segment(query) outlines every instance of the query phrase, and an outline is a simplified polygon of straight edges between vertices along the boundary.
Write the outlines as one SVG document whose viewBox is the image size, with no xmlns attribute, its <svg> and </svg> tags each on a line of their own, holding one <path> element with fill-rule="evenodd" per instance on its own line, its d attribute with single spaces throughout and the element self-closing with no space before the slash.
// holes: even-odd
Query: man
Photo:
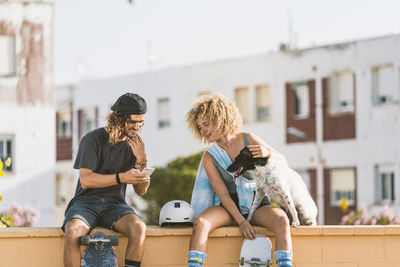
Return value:
<svg viewBox="0 0 400 267">
<path fill-rule="evenodd" d="M 147 108 L 145 100 L 137 94 L 127 93 L 119 97 L 111 109 L 112 111 L 107 118 L 107 127 L 96 129 L 88 133 L 82 138 L 74 165 L 74 169 L 79 169 L 79 177 L 74 198 L 70 202 L 66 210 L 64 223 L 62 228 L 65 232 L 64 261 L 64 266 L 80 266 L 80 249 L 79 240 L 81 236 L 86 235 L 96 226 L 100 226 L 115 230 L 128 237 L 128 243 L 125 255 L 125 267 L 140 266 L 143 254 L 146 225 L 136 214 L 134 210 L 126 204 L 125 199 L 126 188 L 127 184 L 132 184 L 134 191 L 139 195 L 144 195 L 150 183 L 150 177 L 141 171 L 146 165 L 146 156 L 144 144 L 138 133 L 144 124 L 144 118 Z"/>
</svg>

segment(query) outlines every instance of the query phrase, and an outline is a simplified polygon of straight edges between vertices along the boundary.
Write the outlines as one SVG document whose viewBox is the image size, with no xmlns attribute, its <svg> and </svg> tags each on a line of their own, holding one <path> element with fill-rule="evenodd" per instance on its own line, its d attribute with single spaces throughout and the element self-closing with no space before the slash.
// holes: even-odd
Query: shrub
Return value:
<svg viewBox="0 0 400 267">
<path fill-rule="evenodd" d="M 14 204 L 11 208 L 3 210 L 0 214 L 0 227 L 33 227 L 39 217 L 39 212 L 36 210 L 32 208 L 27 207 L 23 208 L 16 204 Z"/>
<path fill-rule="evenodd" d="M 148 206 L 144 213 L 147 218 L 146 222 L 149 224 L 158 224 L 159 212 L 164 204 L 172 200 L 183 200 L 190 203 L 191 196 L 199 163 L 200 163 L 204 151 L 202 151 L 187 157 L 180 157 L 168 163 L 166 167 L 162 168 L 157 168 L 151 176 L 151 184 L 147 192 L 143 197 L 147 202 Z"/>
<path fill-rule="evenodd" d="M 365 207 L 363 207 L 356 211 L 351 211 L 347 214 L 342 217 L 341 224 L 344 225 L 396 225 L 400 224 L 400 215 L 396 215 L 390 208 L 387 204 L 383 208 L 380 214 L 375 213 L 371 215 L 368 214 Z"/>
</svg>

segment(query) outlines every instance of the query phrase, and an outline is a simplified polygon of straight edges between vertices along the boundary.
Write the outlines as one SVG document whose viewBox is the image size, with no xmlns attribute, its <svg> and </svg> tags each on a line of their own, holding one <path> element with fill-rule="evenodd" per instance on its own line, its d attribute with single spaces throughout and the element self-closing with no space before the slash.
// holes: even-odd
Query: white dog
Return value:
<svg viewBox="0 0 400 267">
<path fill-rule="evenodd" d="M 234 172 L 234 179 L 247 171 L 249 175 L 253 178 L 256 183 L 256 194 L 247 219 L 249 222 L 266 194 L 285 211 L 295 227 L 299 225 L 316 225 L 317 208 L 307 189 L 307 188 L 300 175 L 283 163 L 268 157 L 266 158 L 253 158 L 249 150 L 246 146 L 235 159 L 233 163 L 227 169 L 228 172 Z"/>
</svg>

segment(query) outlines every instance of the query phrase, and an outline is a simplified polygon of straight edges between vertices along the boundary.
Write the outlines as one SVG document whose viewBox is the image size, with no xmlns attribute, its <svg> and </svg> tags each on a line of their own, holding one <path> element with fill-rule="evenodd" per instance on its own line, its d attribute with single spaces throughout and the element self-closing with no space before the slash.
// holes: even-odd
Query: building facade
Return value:
<svg viewBox="0 0 400 267">
<path fill-rule="evenodd" d="M 12 1 L 0 3 L 0 157 L 4 160 L 9 157 L 13 160 L 11 166 L 5 168 L 5 175 L 0 181 L 0 193 L 4 196 L 0 204 L 0 210 L 8 208 L 15 204 L 25 207 L 31 207 L 36 209 L 41 213 L 36 226 L 54 226 L 55 215 L 54 210 L 55 203 L 54 186 L 55 164 L 55 134 L 53 88 L 53 5 L 39 1 Z"/>
<path fill-rule="evenodd" d="M 72 152 L 72 134 L 73 130 L 72 125 L 72 110 L 74 87 L 69 85 L 70 86 L 60 86 L 55 89 L 56 117 L 56 155 L 55 178 L 55 202 L 56 218 L 55 225 L 60 226 L 63 222 L 65 210 L 70 199 L 73 195 L 76 183 L 72 166 L 73 155 Z"/>
<path fill-rule="evenodd" d="M 142 134 L 147 150 L 149 165 L 162 166 L 178 156 L 189 155 L 205 148 L 190 134 L 185 121 L 185 115 L 198 96 L 204 94 L 221 94 L 236 102 L 244 120 L 244 130 L 255 133 L 286 156 L 290 165 L 302 175 L 319 207 L 319 223 L 338 224 L 344 212 L 338 207 L 344 197 L 351 208 L 366 206 L 370 209 L 379 208 L 386 203 L 398 209 L 400 205 L 400 143 L 397 139 L 400 134 L 400 49 L 400 34 L 382 37 L 299 50 L 287 50 L 274 53 L 148 72 L 105 80 L 87 81 L 76 86 L 73 97 L 72 133 L 73 155 L 76 153 L 80 138 L 89 130 L 106 125 L 105 120 L 111 106 L 120 95 L 126 92 L 136 92 L 147 100 L 149 108 Z"/>
</svg>

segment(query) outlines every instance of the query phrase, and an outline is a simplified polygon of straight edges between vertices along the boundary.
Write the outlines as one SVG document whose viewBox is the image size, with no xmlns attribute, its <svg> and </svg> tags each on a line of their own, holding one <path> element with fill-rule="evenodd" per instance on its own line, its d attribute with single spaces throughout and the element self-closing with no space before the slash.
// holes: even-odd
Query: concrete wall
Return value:
<svg viewBox="0 0 400 267">
<path fill-rule="evenodd" d="M 293 248 L 294 256 L 293 267 L 398 267 L 400 267 L 400 226 L 318 226 L 316 227 L 306 227 L 292 228 Z M 63 266 L 62 258 L 63 244 L 63 232 L 58 228 L 0 228 L 0 251 L 8 253 L 2 253 L 1 266 L 16 266 L 59 267 Z M 145 243 L 145 253 L 142 265 L 146 267 L 167 266 L 186 267 L 188 248 L 192 228 L 162 228 L 151 226 L 147 230 L 147 235 Z M 210 234 L 208 246 L 208 256 L 204 267 L 237 267 L 238 263 L 242 241 L 239 231 L 237 227 L 225 227 L 217 229 Z M 119 266 L 123 266 L 124 253 L 127 242 L 126 237 L 120 237 L 120 246 L 116 247 L 116 251 L 118 258 Z M 265 234 L 274 242 L 274 235 L 265 228 L 256 227 L 257 232 Z M 99 229 L 108 234 L 114 235 L 115 233 L 109 230 Z M 274 258 L 272 266 L 276 266 Z"/>
</svg>

